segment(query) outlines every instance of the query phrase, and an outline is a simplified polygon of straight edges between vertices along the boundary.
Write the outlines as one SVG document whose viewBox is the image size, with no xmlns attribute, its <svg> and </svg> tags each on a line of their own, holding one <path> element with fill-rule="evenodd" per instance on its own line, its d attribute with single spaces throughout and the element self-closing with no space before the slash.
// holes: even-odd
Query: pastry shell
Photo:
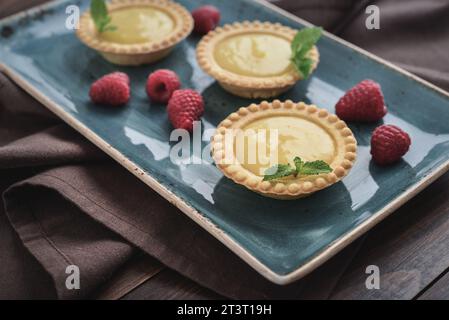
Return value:
<svg viewBox="0 0 449 320">
<path fill-rule="evenodd" d="M 223 173 L 227 177 L 253 191 L 272 198 L 286 200 L 301 198 L 328 187 L 336 183 L 346 176 L 353 166 L 357 156 L 357 142 L 353 134 L 344 121 L 340 120 L 336 115 L 330 114 L 327 110 L 318 108 L 314 105 L 308 105 L 302 102 L 294 103 L 289 100 L 283 102 L 276 100 L 271 103 L 265 101 L 259 104 L 252 104 L 248 107 L 243 107 L 231 114 L 219 124 L 216 131 L 211 140 L 211 153 L 216 165 Z M 281 116 L 284 115 L 293 115 L 312 122 L 326 130 L 329 135 L 333 137 L 336 149 L 333 161 L 330 165 L 333 171 L 327 174 L 304 176 L 296 178 L 287 178 L 271 181 L 263 181 L 263 177 L 255 175 L 236 161 L 231 163 L 225 162 L 225 134 L 228 129 L 239 129 L 256 120 L 272 116 Z"/>
<path fill-rule="evenodd" d="M 235 95 L 246 98 L 268 98 L 277 96 L 286 91 L 296 84 L 296 82 L 302 79 L 299 73 L 293 68 L 288 72 L 279 76 L 259 77 L 245 76 L 234 73 L 221 67 L 216 61 L 214 55 L 214 49 L 217 44 L 228 37 L 251 32 L 252 33 L 270 34 L 279 36 L 291 42 L 298 31 L 278 23 L 262 22 L 258 21 L 250 22 L 246 21 L 241 23 L 237 22 L 219 27 L 212 31 L 202 38 L 197 47 L 197 59 L 200 66 L 204 71 L 217 80 L 222 87 L 229 92 Z M 309 57 L 313 60 L 312 71 L 315 70 L 319 62 L 319 52 L 315 45 L 309 52 Z"/>
<path fill-rule="evenodd" d="M 83 43 L 99 52 L 107 61 L 117 65 L 139 65 L 153 63 L 167 56 L 174 47 L 177 44 L 187 37 L 193 29 L 193 18 L 187 9 L 177 3 L 167 0 L 114 0 L 108 6 L 108 10 L 111 11 L 123 8 L 137 6 L 150 6 L 165 12 L 170 15 L 175 22 L 175 29 L 164 39 L 159 41 L 131 44 L 123 44 L 106 41 L 99 38 L 95 25 L 90 15 L 90 11 L 86 11 L 80 18 L 79 27 L 76 33 L 78 37 Z"/>
</svg>

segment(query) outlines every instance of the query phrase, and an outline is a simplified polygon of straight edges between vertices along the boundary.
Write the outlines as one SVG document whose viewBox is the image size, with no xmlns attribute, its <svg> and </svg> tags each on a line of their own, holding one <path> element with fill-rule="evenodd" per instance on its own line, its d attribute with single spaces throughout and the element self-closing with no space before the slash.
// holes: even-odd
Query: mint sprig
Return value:
<svg viewBox="0 0 449 320">
<path fill-rule="evenodd" d="M 296 177 L 296 176 L 309 175 L 316 175 L 328 173 L 332 172 L 332 169 L 325 161 L 319 160 L 311 162 L 305 162 L 299 157 L 295 157 L 294 160 L 295 167 L 294 168 L 289 164 L 279 164 L 272 167 L 266 170 L 263 180 L 266 181 L 276 180 L 285 177 L 292 175 Z"/>
<path fill-rule="evenodd" d="M 292 175 L 296 173 L 296 169 L 292 168 L 289 164 L 279 164 L 270 168 L 265 171 L 264 181 L 268 181 L 273 180 Z"/>
<path fill-rule="evenodd" d="M 313 60 L 307 56 L 309 52 L 318 41 L 320 39 L 323 29 L 320 27 L 311 27 L 309 28 L 304 28 L 298 31 L 291 44 L 291 48 L 292 52 L 291 60 L 293 64 L 297 70 L 304 79 L 308 78 L 313 65 Z"/>
<path fill-rule="evenodd" d="M 97 28 L 98 32 L 103 33 L 101 32 L 110 31 L 114 31 L 118 28 L 115 26 L 110 24 L 111 22 L 111 18 L 108 14 L 108 12 L 106 4 L 104 0 L 91 0 L 90 11 L 91 16 Z"/>
</svg>

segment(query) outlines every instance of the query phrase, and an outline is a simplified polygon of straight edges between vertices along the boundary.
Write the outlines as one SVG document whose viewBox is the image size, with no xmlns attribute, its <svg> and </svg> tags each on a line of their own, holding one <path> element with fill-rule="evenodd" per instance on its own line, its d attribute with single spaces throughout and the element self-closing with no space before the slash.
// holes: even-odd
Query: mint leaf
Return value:
<svg viewBox="0 0 449 320">
<path fill-rule="evenodd" d="M 99 21 L 103 19 L 106 19 L 108 15 L 107 8 L 105 3 L 104 0 L 91 0 L 90 12 L 92 17 L 95 21 Z"/>
<path fill-rule="evenodd" d="M 111 18 L 108 14 L 108 12 L 106 4 L 104 0 L 91 0 L 90 11 L 91 16 L 97 28 L 98 32 L 103 33 L 101 32 L 108 31 L 112 31 L 116 30 L 116 26 L 110 25 L 111 19 Z"/>
<path fill-rule="evenodd" d="M 310 74 L 313 63 L 311 59 L 307 57 L 308 52 L 310 51 L 317 42 L 321 36 L 322 32 L 322 27 L 312 27 L 310 28 L 304 28 L 298 31 L 296 35 L 291 44 L 291 48 L 292 52 L 291 60 L 297 70 L 305 80 Z"/>
<path fill-rule="evenodd" d="M 309 76 L 313 65 L 313 60 L 312 60 L 309 58 L 304 58 L 300 60 L 295 60 L 295 64 L 297 67 L 297 69 L 304 78 L 305 79 Z"/>
<path fill-rule="evenodd" d="M 307 162 L 302 165 L 301 170 L 298 174 L 305 175 L 317 175 L 325 173 L 329 173 L 332 172 L 332 168 L 325 162 L 321 160 L 311 162 Z"/>
<path fill-rule="evenodd" d="M 104 30 L 101 32 L 110 31 L 112 32 L 117 30 L 117 27 L 113 25 L 106 25 L 103 29 Z"/>
<path fill-rule="evenodd" d="M 298 31 L 293 40 L 291 45 L 292 47 L 292 55 L 294 56 L 298 54 L 305 56 L 312 48 L 316 44 L 320 38 L 323 30 L 321 27 L 310 27 L 308 28 L 304 28 Z"/>
<path fill-rule="evenodd" d="M 267 181 L 268 181 L 277 179 L 295 174 L 296 174 L 296 170 L 289 165 L 280 164 L 270 168 L 265 171 L 264 179 L 262 180 Z"/>
<path fill-rule="evenodd" d="M 304 163 L 300 157 L 295 157 L 294 159 L 294 163 L 296 168 L 296 172 L 299 173 L 302 171 L 302 166 L 303 168 Z"/>
<path fill-rule="evenodd" d="M 311 162 L 305 162 L 299 157 L 295 157 L 293 161 L 296 168 L 292 168 L 289 164 L 282 164 L 276 165 L 266 170 L 263 180 L 265 181 L 269 181 L 278 179 L 292 175 L 296 176 L 307 175 L 317 175 L 332 172 L 332 169 L 325 161 L 319 160 Z"/>
</svg>

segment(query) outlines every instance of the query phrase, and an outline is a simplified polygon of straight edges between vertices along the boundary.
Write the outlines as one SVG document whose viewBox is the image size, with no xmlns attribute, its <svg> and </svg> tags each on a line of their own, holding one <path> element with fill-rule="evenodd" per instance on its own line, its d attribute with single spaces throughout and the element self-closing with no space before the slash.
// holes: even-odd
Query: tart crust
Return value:
<svg viewBox="0 0 449 320">
<path fill-rule="evenodd" d="M 179 43 L 189 35 L 193 29 L 193 19 L 189 12 L 186 8 L 174 2 L 167 0 L 113 0 L 108 6 L 108 10 L 111 11 L 123 8 L 137 6 L 150 6 L 169 14 L 175 22 L 175 26 L 171 33 L 164 39 L 160 41 L 131 44 L 125 44 L 115 43 L 99 39 L 97 31 L 89 11 L 87 11 L 81 16 L 78 29 L 76 33 L 78 37 L 83 43 L 99 52 L 105 59 L 114 64 L 121 65 L 139 65 L 152 63 L 161 59 L 168 55 L 175 45 Z"/>
<path fill-rule="evenodd" d="M 231 114 L 219 124 L 216 131 L 211 140 L 211 152 L 216 165 L 223 173 L 227 177 L 253 191 L 265 196 L 277 199 L 287 200 L 301 198 L 328 187 L 336 183 L 348 174 L 356 159 L 357 149 L 357 142 L 353 134 L 344 121 L 340 120 L 336 115 L 330 114 L 327 110 L 318 108 L 314 105 L 308 105 L 302 102 L 294 103 L 289 100 L 282 102 L 276 100 L 271 103 L 265 101 L 259 104 L 252 104 L 247 107 L 243 107 Z M 259 119 L 285 115 L 290 116 L 296 116 L 309 121 L 323 128 L 335 140 L 335 151 L 333 160 L 330 164 L 333 172 L 326 174 L 286 178 L 272 181 L 263 181 L 263 177 L 254 174 L 236 161 L 228 164 L 225 160 L 225 134 L 228 129 L 241 129 L 247 125 Z"/>
<path fill-rule="evenodd" d="M 197 47 L 197 59 L 200 66 L 204 71 L 217 80 L 224 89 L 238 96 L 246 98 L 268 98 L 277 96 L 291 88 L 298 81 L 302 79 L 300 75 L 293 67 L 291 71 L 278 76 L 260 77 L 245 76 L 234 73 L 221 67 L 216 61 L 214 55 L 214 48 L 223 40 L 231 36 L 247 33 L 271 34 L 286 39 L 289 43 L 293 40 L 297 32 L 297 30 L 275 23 L 255 21 L 253 22 L 246 21 L 226 25 L 217 28 L 203 37 Z M 312 71 L 315 70 L 319 62 L 319 51 L 315 45 L 309 52 L 309 57 L 313 60 Z"/>
</svg>

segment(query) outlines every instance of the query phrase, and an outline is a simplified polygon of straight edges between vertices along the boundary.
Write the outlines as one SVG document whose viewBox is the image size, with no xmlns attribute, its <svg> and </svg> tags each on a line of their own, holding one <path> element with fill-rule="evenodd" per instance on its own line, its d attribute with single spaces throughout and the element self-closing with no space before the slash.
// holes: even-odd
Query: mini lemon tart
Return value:
<svg viewBox="0 0 449 320">
<path fill-rule="evenodd" d="M 297 31 L 285 26 L 264 22 L 250 22 L 236 23 L 218 28 L 203 37 L 197 47 L 197 59 L 202 69 L 218 81 L 223 88 L 235 95 L 247 98 L 267 98 L 276 96 L 286 91 L 302 78 L 295 68 L 291 61 L 292 52 L 291 43 L 295 37 Z M 315 45 L 307 54 L 312 61 L 311 72 L 315 69 L 319 61 L 319 53 Z"/>
<path fill-rule="evenodd" d="M 356 159 L 357 143 L 353 133 L 341 119 L 325 110 L 304 103 L 282 102 L 276 100 L 271 103 L 265 101 L 260 104 L 252 104 L 233 113 L 220 123 L 211 141 L 211 154 L 217 166 L 227 177 L 251 190 L 268 197 L 279 199 L 295 199 L 307 196 L 336 183 L 349 173 Z M 296 157 L 300 157 L 305 161 L 325 163 L 330 170 L 325 173 L 309 175 L 292 175 L 269 181 L 265 181 L 267 170 L 274 164 L 285 164 L 293 166 Z"/>
<path fill-rule="evenodd" d="M 114 0 L 107 8 L 114 30 L 98 31 L 92 18 L 90 11 L 85 12 L 80 19 L 77 35 L 82 42 L 99 52 L 105 59 L 114 64 L 121 65 L 140 65 L 154 62 L 163 58 L 172 50 L 174 46 L 188 36 L 193 28 L 193 19 L 188 11 L 179 4 L 166 0 Z"/>
</svg>

